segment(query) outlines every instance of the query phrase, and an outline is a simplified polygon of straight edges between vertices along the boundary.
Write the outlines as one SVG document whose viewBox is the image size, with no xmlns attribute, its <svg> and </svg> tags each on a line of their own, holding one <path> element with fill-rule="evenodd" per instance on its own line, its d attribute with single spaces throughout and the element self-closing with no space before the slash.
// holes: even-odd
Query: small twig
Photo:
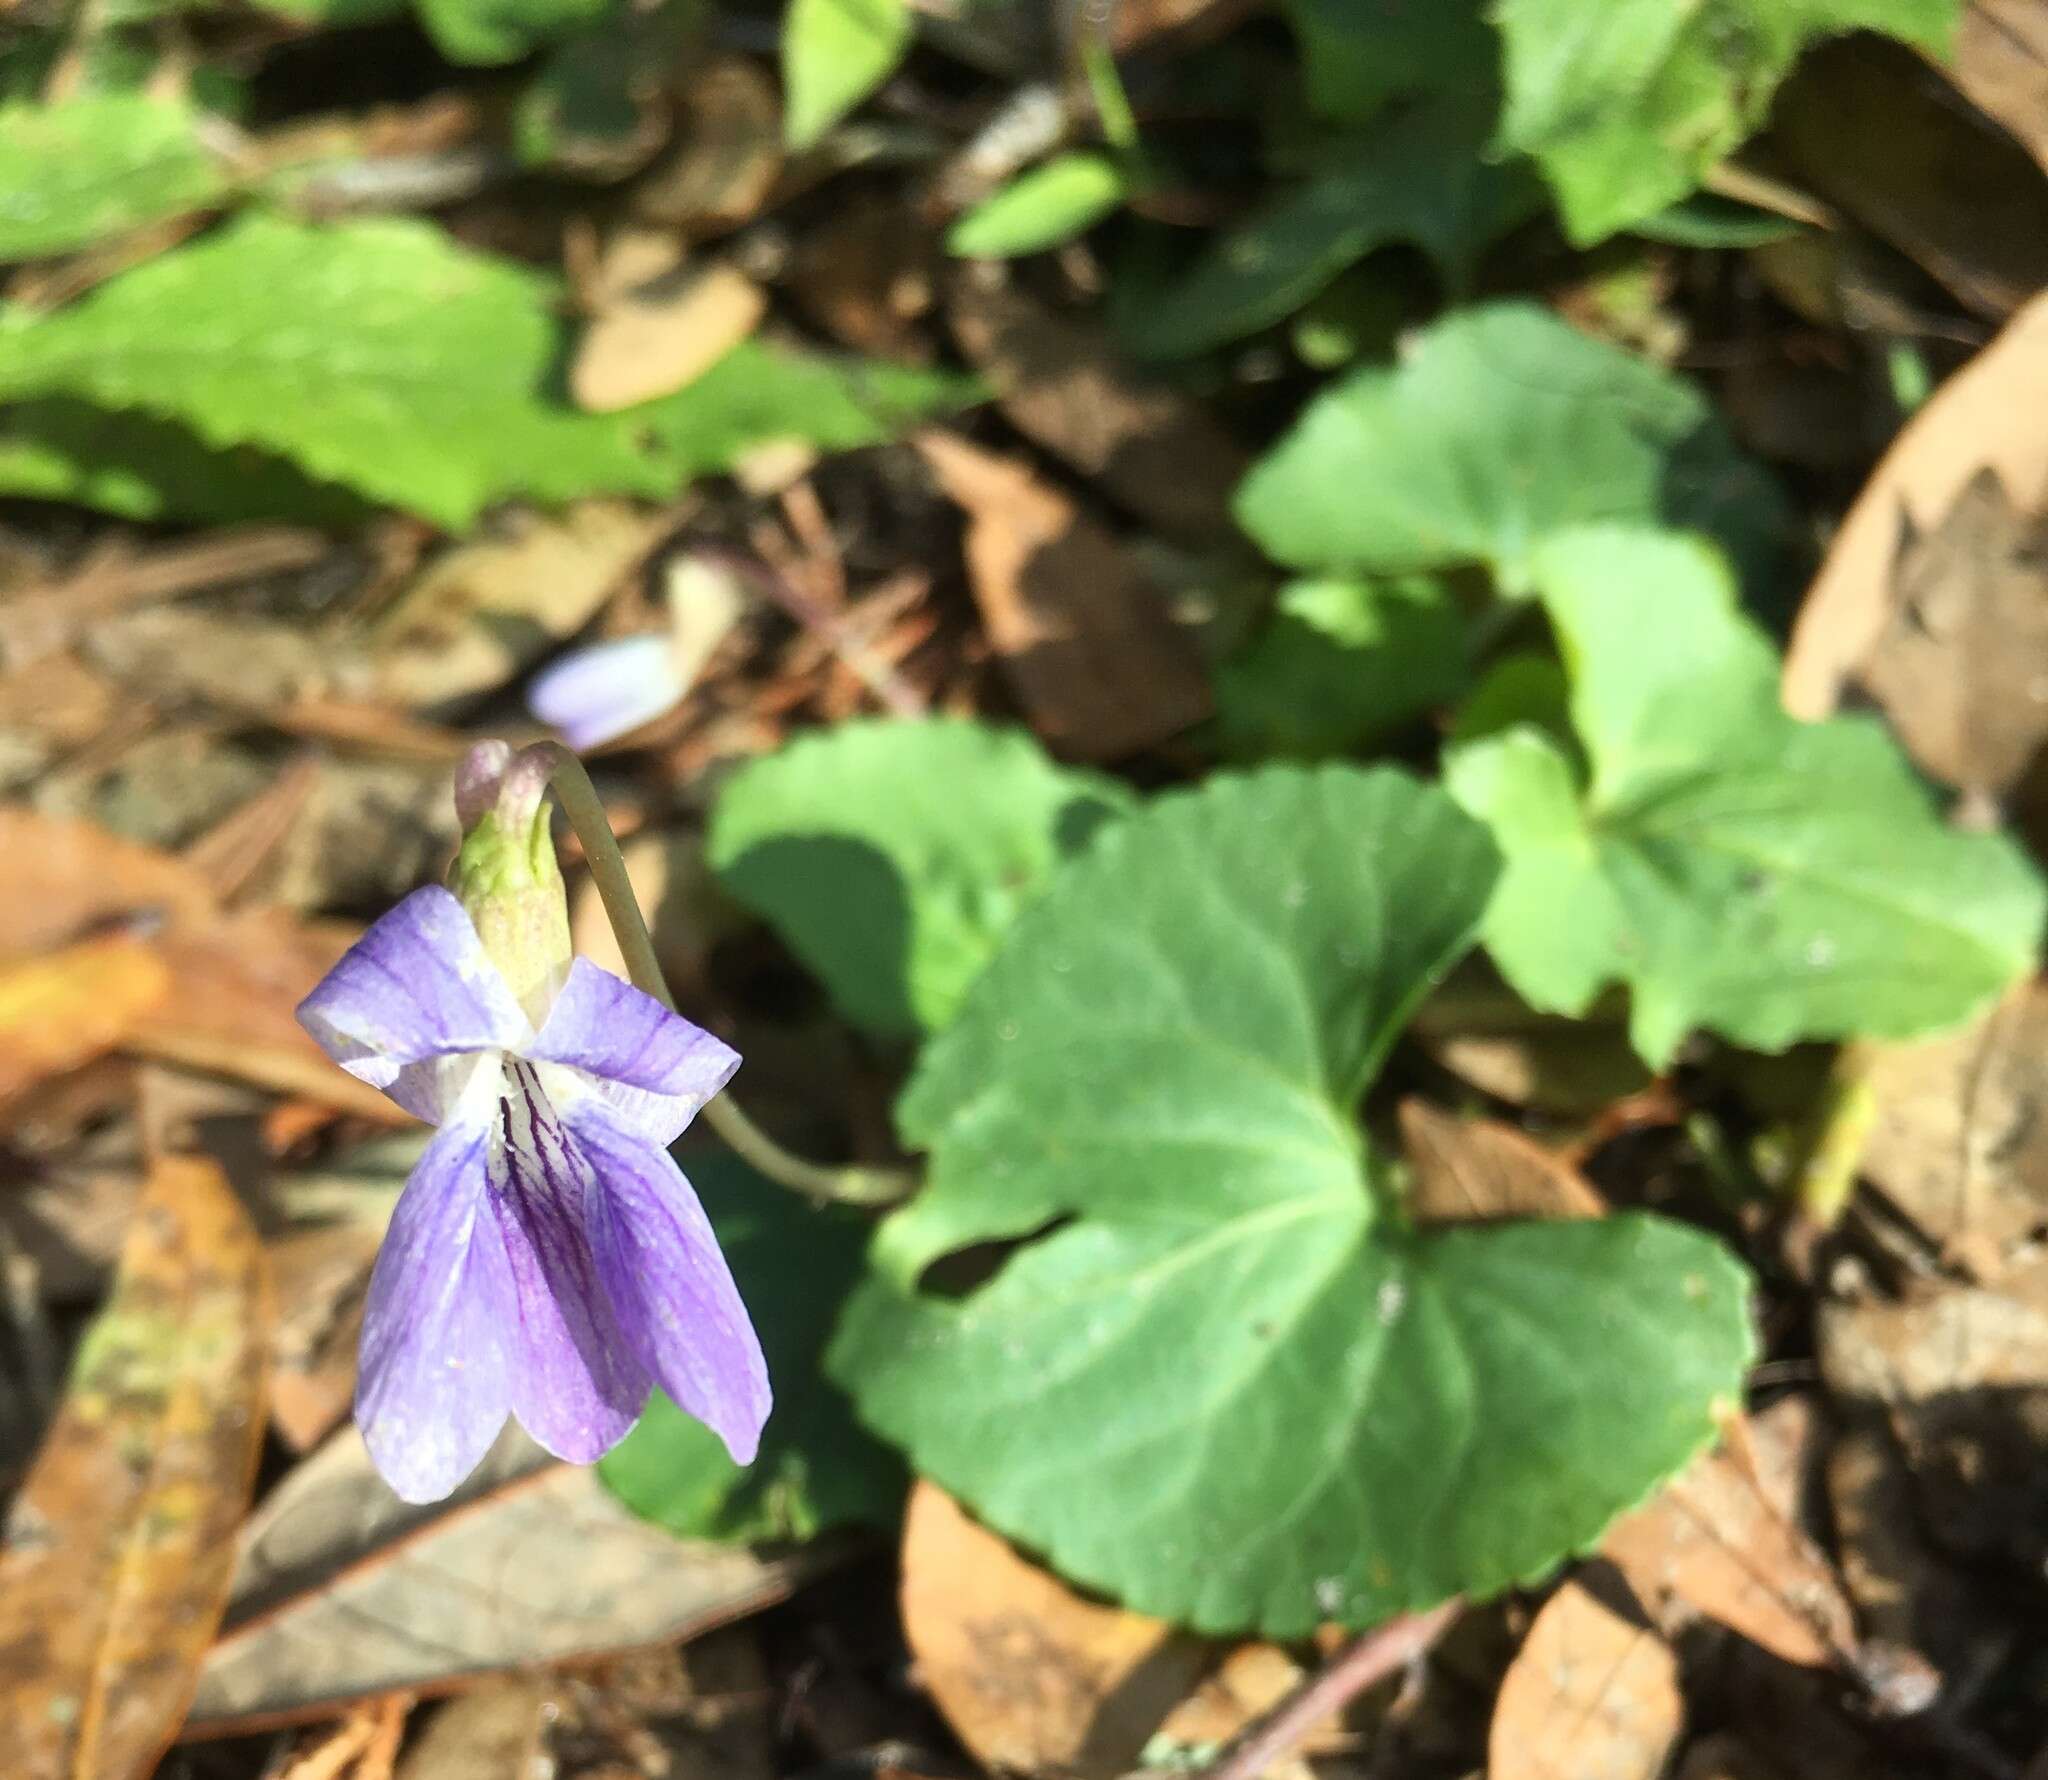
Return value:
<svg viewBox="0 0 2048 1780">
<path fill-rule="evenodd" d="M 1298 1749 L 1317 1726 L 1342 1711 L 1357 1695 L 1421 1657 L 1453 1622 L 1463 1603 L 1456 1597 L 1425 1613 L 1400 1616 L 1357 1638 L 1267 1716 L 1234 1742 L 1216 1762 L 1202 1772 L 1202 1780 L 1257 1780 L 1271 1767 Z"/>
<path fill-rule="evenodd" d="M 592 781 L 576 756 L 559 744 L 546 743 L 551 760 L 550 785 L 576 833 L 632 982 L 672 1011 L 676 1011 L 621 854 Z M 866 1205 L 890 1204 L 908 1196 L 916 1181 L 907 1171 L 880 1167 L 816 1164 L 789 1152 L 752 1122 L 727 1092 L 713 1097 L 704 1107 L 704 1120 L 731 1149 L 766 1177 L 817 1200 Z"/>
</svg>

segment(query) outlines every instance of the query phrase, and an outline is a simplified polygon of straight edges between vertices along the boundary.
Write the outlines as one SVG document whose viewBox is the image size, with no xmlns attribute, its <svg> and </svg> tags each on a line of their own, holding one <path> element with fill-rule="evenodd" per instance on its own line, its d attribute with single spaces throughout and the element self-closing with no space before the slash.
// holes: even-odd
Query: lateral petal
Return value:
<svg viewBox="0 0 2048 1780">
<path fill-rule="evenodd" d="M 484 1207 L 486 1125 L 477 1118 L 452 1120 L 428 1143 L 398 1203 L 368 1285 L 355 1404 L 358 1424 L 376 1467 L 403 1500 L 422 1504 L 444 1498 L 474 1468 L 501 1429 L 511 1405 L 499 1332 L 508 1317 L 512 1287 L 495 1223 Z"/>
<path fill-rule="evenodd" d="M 575 1070 L 612 1105 L 621 1123 L 658 1147 L 672 1143 L 704 1104 L 728 1082 L 741 1063 L 738 1053 L 714 1036 L 606 970 L 579 956 L 539 1031 L 523 1052 L 529 1058 Z"/>
<path fill-rule="evenodd" d="M 737 1463 L 752 1462 L 772 1400 L 765 1362 L 756 1333 L 701 1204 L 670 1155 L 621 1123 L 603 1101 L 585 1099 L 568 1114 L 574 1140 L 595 1171 L 597 1185 L 587 1211 L 592 1247 L 616 1317 L 647 1369 L 675 1402 L 718 1434 Z"/>
<path fill-rule="evenodd" d="M 296 1010 L 299 1021 L 343 1069 L 382 1090 L 407 1111 L 434 1124 L 445 1116 L 470 1074 L 461 1062 L 483 1051 L 517 1047 L 532 1028 L 504 980 L 485 954 L 467 912 L 447 889 L 429 885 L 410 894 L 367 930 Z"/>
</svg>

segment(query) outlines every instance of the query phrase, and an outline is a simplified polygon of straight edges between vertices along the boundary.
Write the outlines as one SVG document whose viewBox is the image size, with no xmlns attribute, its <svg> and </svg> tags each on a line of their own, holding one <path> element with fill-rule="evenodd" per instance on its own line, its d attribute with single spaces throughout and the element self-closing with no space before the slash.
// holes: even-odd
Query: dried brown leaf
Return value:
<svg viewBox="0 0 2048 1780">
<path fill-rule="evenodd" d="M 1118 356 L 1101 329 L 1046 308 L 1007 283 L 992 281 L 980 268 L 960 269 L 947 291 L 948 316 L 963 353 L 990 382 L 1005 416 L 1026 436 L 1085 475 L 1109 498 L 1164 536 L 1203 546 L 1232 535 L 1231 500 L 1250 459 L 1203 405 L 1158 383 L 1147 382 Z"/>
<path fill-rule="evenodd" d="M 936 1485 L 919 1482 L 907 1509 L 902 1550 L 904 1628 L 923 1684 L 968 1749 L 989 1768 L 1022 1772 L 1057 1770 L 1105 1778 L 1126 1772 L 1167 1713 L 1191 1688 L 1206 1658 L 1206 1647 L 1163 1622 L 1085 1599 L 974 1521 Z"/>
<path fill-rule="evenodd" d="M 434 560 L 411 584 L 370 646 L 378 695 L 411 708 L 429 707 L 464 699 L 500 687 L 553 644 L 580 629 L 673 525 L 673 516 L 612 500 L 589 500 L 548 518 L 527 514 L 508 516 L 497 533 L 455 545 Z"/>
<path fill-rule="evenodd" d="M 497 1672 L 679 1640 L 779 1600 L 830 1555 L 820 1550 L 767 1560 L 742 1547 L 686 1542 L 629 1514 L 587 1468 L 556 1465 L 510 1430 L 463 1488 L 446 1502 L 413 1509 L 391 1496 L 351 1427 L 343 1429 L 266 1500 L 245 1533 L 226 1633 L 207 1656 L 192 1714 L 192 1735 L 315 1719 L 361 1699 L 394 1692 L 434 1693 L 458 1690 Z"/>
<path fill-rule="evenodd" d="M 686 386 L 754 332 L 767 310 L 767 296 L 760 286 L 728 262 L 715 261 L 690 267 L 624 293 L 592 319 L 578 344 L 569 372 L 570 392 L 579 406 L 592 412 L 613 412 L 670 394 Z"/>
<path fill-rule="evenodd" d="M 1911 1468 L 1922 1523 L 1942 1548 L 1969 1560 L 2037 1567 L 2048 1555 L 2048 1262 L 2037 1259 L 2028 1268 L 2008 1272 L 1995 1287 L 1966 1286 L 1938 1279 L 1916 1282 L 1896 1301 L 1874 1297 L 1822 1305 L 1816 1331 L 1823 1374 L 1833 1391 L 1852 1404 L 1883 1412 Z"/>
<path fill-rule="evenodd" d="M 692 67 L 678 94 L 680 102 L 672 144 L 634 184 L 626 200 L 635 217 L 703 237 L 727 232 L 752 219 L 766 202 L 782 169 L 781 105 L 777 85 L 756 62 L 731 55 Z"/>
<path fill-rule="evenodd" d="M 1808 57 L 1781 92 L 1772 114 L 1772 144 L 1800 185 L 1903 252 L 1971 307 L 1990 316 L 2007 316 L 2048 284 L 2048 179 L 2013 139 L 1956 98 L 1945 80 L 1904 46 L 1871 37 L 1827 43 Z"/>
<path fill-rule="evenodd" d="M 2016 510 L 1993 468 L 1978 470 L 1930 532 L 1904 539 L 1893 569 L 1891 611 L 1860 676 L 1913 757 L 1930 775 L 1967 791 L 2000 798 L 2020 782 L 2048 735 L 2048 522 Z"/>
<path fill-rule="evenodd" d="M 90 823 L 45 817 L 20 807 L 0 807 L 0 957 L 17 957 L 49 951 L 106 924 L 138 917 L 161 917 L 172 924 L 211 916 L 215 900 L 202 874 L 172 856 L 116 836 Z"/>
<path fill-rule="evenodd" d="M 158 1162 L 151 1175 L 110 1302 L 88 1333 L 57 1419 L 13 1508 L 0 1565 L 0 1743 L 18 1780 L 143 1780 L 178 1729 L 205 1649 L 227 1601 L 235 1530 L 246 1509 L 260 1438 L 266 1290 L 256 1233 L 216 1164 L 196 1157 Z"/>
<path fill-rule="evenodd" d="M 1830 715 L 1861 676 L 1892 615 L 1894 575 L 1903 539 L 1933 529 L 1978 474 L 1988 467 L 2021 510 L 2032 510 L 2048 493 L 2048 432 L 2035 423 L 2048 404 L 2048 295 L 2019 310 L 1994 341 L 1945 383 L 1904 427 L 1847 515 L 1799 612 L 1785 666 L 1783 700 L 1792 714 L 1810 720 Z"/>
<path fill-rule="evenodd" d="M 39 1082 L 81 1066 L 120 1044 L 171 991 L 171 973 L 151 944 L 129 936 L 115 935 L 74 944 L 50 954 L 0 967 L 0 1106 L 5 1106 Z"/>
<path fill-rule="evenodd" d="M 2038 164 L 2048 165 L 2048 10 L 2037 0 L 1974 0 L 1965 8 L 1944 70 L 1963 94 L 2029 149 Z"/>
<path fill-rule="evenodd" d="M 1412 1097 L 1398 1108 L 1402 1143 L 1413 1174 L 1408 1206 L 1419 1223 L 1461 1222 L 1505 1218 L 1571 1219 L 1602 1216 L 1607 1208 L 1602 1198 L 1575 1169 L 1523 1133 L 1496 1121 L 1461 1119 Z"/>
<path fill-rule="evenodd" d="M 1567 1580 L 1544 1605 L 1502 1683 L 1489 1731 L 1488 1780 L 1653 1780 L 1661 1774 L 1683 1727 L 1684 1713 L 1675 1657 L 1655 1632 L 1630 1620 L 1578 1581 Z"/>
<path fill-rule="evenodd" d="M 973 590 L 992 644 L 1036 729 L 1054 751 L 1073 758 L 1111 761 L 1167 739 L 1211 714 L 1211 695 L 1191 637 L 1174 622 L 1162 593 L 1115 537 L 1064 494 L 1017 461 L 998 456 L 935 428 L 918 435 L 917 444 L 945 491 L 969 516 L 965 550 Z"/>
<path fill-rule="evenodd" d="M 1788 1661 L 1817 1666 L 1838 1662 L 1855 1650 L 1856 1636 L 1851 1610 L 1835 1572 L 1815 1545 L 1775 1507 L 1743 1458 L 1746 1442 L 1739 1440 L 1701 1456 L 1646 1504 L 1611 1527 L 1601 1548 L 1668 1636 L 1701 1615 L 1731 1628 Z"/>
<path fill-rule="evenodd" d="M 2048 986 L 2029 979 L 1964 1028 L 1916 1042 L 1863 1047 L 1861 1067 L 1878 1109 L 1862 1157 L 1861 1172 L 1933 1242 L 1982 1281 L 1995 1280 L 2048 1225 L 2048 1090 L 2039 1061 L 2048 1048 Z"/>
</svg>

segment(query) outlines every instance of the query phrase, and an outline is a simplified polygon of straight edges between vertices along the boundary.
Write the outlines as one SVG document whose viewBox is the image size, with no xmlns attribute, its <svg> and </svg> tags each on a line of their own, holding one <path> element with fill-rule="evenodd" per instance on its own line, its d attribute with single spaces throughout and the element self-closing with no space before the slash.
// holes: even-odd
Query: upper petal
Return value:
<svg viewBox="0 0 2048 1780">
<path fill-rule="evenodd" d="M 565 1131 L 531 1067 L 515 1060 L 505 1070 L 506 1090 L 489 1153 L 490 1202 L 511 1278 L 510 1313 L 504 1328 L 512 1411 L 531 1436 L 559 1458 L 586 1464 L 610 1449 L 637 1420 L 651 1388 L 649 1374 L 618 1323 L 592 1253 L 585 1217 L 595 1193 L 592 1164 Z"/>
<path fill-rule="evenodd" d="M 570 747 L 580 752 L 621 736 L 675 707 L 686 691 L 671 638 L 662 634 L 634 636 L 597 643 L 568 653 L 534 679 L 527 692 L 527 707 L 537 718 L 561 731 Z"/>
<path fill-rule="evenodd" d="M 474 1117 L 451 1121 L 429 1142 L 399 1201 L 372 1274 L 364 1315 L 356 1405 L 358 1423 L 376 1467 L 403 1500 L 419 1503 L 442 1499 L 471 1472 L 504 1424 L 510 1401 L 499 1330 L 507 1318 L 511 1289 L 495 1224 L 485 1211 L 485 1125 Z"/>
<path fill-rule="evenodd" d="M 629 1129 L 661 1148 L 674 1141 L 708 1099 L 722 1088 L 739 1066 L 739 1054 L 714 1036 L 611 973 L 579 956 L 538 1034 L 525 1048 L 525 1056 L 582 1071 Z"/>
<path fill-rule="evenodd" d="M 619 1123 L 602 1101 L 585 1100 L 568 1114 L 575 1143 L 594 1169 L 598 1185 L 587 1211 L 592 1246 L 617 1319 L 655 1379 L 676 1403 L 717 1432 L 738 1464 L 752 1462 L 772 1401 L 765 1361 L 756 1334 L 701 1204 L 669 1154 Z"/>
<path fill-rule="evenodd" d="M 382 1090 L 408 1111 L 432 1123 L 441 1120 L 462 1084 L 442 1061 L 484 1050 L 515 1047 L 532 1031 L 530 1023 L 483 950 L 467 912 L 447 889 L 429 885 L 410 894 L 367 930 L 296 1010 L 302 1024 L 341 1067 Z"/>
</svg>

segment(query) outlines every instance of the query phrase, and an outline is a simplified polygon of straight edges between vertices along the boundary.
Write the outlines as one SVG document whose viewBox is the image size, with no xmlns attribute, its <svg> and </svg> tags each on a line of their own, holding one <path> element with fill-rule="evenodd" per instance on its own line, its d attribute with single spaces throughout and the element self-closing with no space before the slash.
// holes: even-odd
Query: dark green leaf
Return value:
<svg viewBox="0 0 2048 1780">
<path fill-rule="evenodd" d="M 1275 769 L 1168 796 L 1110 828 L 1017 922 L 955 1021 L 929 1048 L 900 1110 L 906 1138 L 931 1150 L 927 1188 L 880 1231 L 874 1281 L 857 1295 L 829 1359 L 871 1425 L 908 1448 L 916 1467 L 1079 1582 L 1200 1628 L 1299 1636 L 1325 1618 L 1363 1626 L 1463 1591 L 1481 1595 L 1541 1574 L 1702 1447 L 1750 1352 L 1741 1267 L 1704 1235 L 1648 1218 L 1415 1235 L 1398 1227 L 1354 1118 L 1357 1100 L 1414 1004 L 1468 945 L 1494 879 L 1492 848 L 1444 797 L 1393 771 Z M 1030 1237 L 991 1282 L 954 1301 L 918 1289 L 930 1262 L 971 1245 Z"/>
</svg>

